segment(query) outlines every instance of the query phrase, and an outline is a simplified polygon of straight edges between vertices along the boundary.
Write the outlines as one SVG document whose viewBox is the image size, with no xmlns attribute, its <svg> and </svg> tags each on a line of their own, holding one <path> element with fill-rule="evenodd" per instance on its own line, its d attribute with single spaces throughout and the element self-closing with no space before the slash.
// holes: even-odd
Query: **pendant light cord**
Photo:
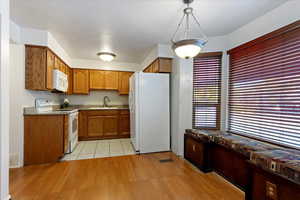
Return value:
<svg viewBox="0 0 300 200">
<path fill-rule="evenodd" d="M 176 36 L 176 35 L 178 32 L 182 24 L 185 17 L 185 12 L 181 19 L 174 34 L 173 35 L 171 41 L 173 43 L 175 43 L 175 40 L 174 40 Z"/>
<path fill-rule="evenodd" d="M 192 17 L 196 22 L 196 23 L 199 27 L 200 33 L 203 38 L 205 42 L 205 44 L 208 40 L 208 38 L 205 33 L 204 33 L 202 28 L 198 20 L 195 16 L 191 7 L 190 8 L 190 3 L 187 3 L 187 8 L 185 8 L 184 13 L 179 23 L 175 32 L 172 37 L 171 41 L 172 43 L 176 43 L 175 40 L 175 38 L 179 30 L 183 23 L 185 17 L 186 15 L 186 28 L 184 32 L 184 39 L 185 39 L 189 38 L 190 34 L 190 23 L 189 25 L 190 18 L 190 14 Z M 191 8 L 191 10 L 187 12 L 186 13 L 186 9 L 188 9 Z"/>
</svg>

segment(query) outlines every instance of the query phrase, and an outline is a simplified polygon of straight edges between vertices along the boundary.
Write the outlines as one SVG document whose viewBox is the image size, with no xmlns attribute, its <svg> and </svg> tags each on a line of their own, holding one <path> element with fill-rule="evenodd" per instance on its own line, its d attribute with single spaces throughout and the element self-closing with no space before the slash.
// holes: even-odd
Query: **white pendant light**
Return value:
<svg viewBox="0 0 300 200">
<path fill-rule="evenodd" d="M 205 34 L 203 32 L 201 28 L 200 24 L 197 19 L 194 15 L 193 12 L 193 8 L 189 7 L 189 4 L 193 2 L 193 0 L 183 0 L 184 3 L 187 4 L 187 8 L 184 9 L 184 14 L 171 40 L 173 44 L 172 48 L 178 57 L 186 59 L 193 58 L 198 55 L 204 46 L 207 42 L 207 38 Z M 199 33 L 202 36 L 199 38 L 190 38 L 190 22 L 189 20 L 191 16 L 195 21 L 199 27 L 200 30 Z M 180 28 L 184 26 L 183 21 L 184 23 L 184 19 L 186 23 L 184 33 L 183 39 L 176 41 L 175 39 Z"/>
<path fill-rule="evenodd" d="M 101 52 L 97 54 L 101 60 L 102 60 L 106 62 L 110 62 L 117 56 L 115 54 L 107 52 Z"/>
</svg>

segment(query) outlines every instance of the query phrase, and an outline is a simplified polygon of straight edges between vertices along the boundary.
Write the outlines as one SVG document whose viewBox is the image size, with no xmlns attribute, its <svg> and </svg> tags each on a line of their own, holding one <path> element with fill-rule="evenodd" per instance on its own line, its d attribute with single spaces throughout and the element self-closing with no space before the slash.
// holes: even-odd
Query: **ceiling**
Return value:
<svg viewBox="0 0 300 200">
<path fill-rule="evenodd" d="M 184 6 L 181 0 L 70 0 L 11 0 L 11 19 L 21 26 L 46 30 L 50 31 L 72 58 L 85 59 L 97 59 L 96 53 L 103 50 L 111 51 L 117 54 L 117 61 L 139 63 L 143 60 L 147 52 L 157 44 L 168 44 L 172 35 L 175 30 L 182 15 L 182 10 Z M 223 35 L 227 34 L 289 0 L 196 0 L 191 5 L 205 32 L 210 37 Z"/>
</svg>

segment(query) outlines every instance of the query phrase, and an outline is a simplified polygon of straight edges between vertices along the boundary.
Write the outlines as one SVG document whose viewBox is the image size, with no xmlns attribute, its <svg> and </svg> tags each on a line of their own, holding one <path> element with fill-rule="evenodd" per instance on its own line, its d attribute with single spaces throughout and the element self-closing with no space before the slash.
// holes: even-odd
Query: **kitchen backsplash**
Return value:
<svg viewBox="0 0 300 200">
<path fill-rule="evenodd" d="M 128 105 L 128 95 L 118 95 L 120 94 L 116 91 L 91 91 L 89 95 L 59 95 L 61 96 L 61 100 L 62 102 L 64 98 L 68 98 L 68 101 L 69 99 L 71 105 L 103 105 L 103 99 L 106 95 L 107 96 L 110 98 L 111 102 L 107 103 L 110 105 Z"/>
</svg>

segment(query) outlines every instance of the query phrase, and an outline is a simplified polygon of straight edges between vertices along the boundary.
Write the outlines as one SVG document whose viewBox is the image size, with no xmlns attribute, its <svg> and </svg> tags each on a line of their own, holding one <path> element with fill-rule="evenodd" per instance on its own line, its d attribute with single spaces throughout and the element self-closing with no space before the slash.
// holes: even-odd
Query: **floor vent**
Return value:
<svg viewBox="0 0 300 200">
<path fill-rule="evenodd" d="M 173 160 L 171 159 L 163 159 L 158 161 L 161 163 L 173 162 Z"/>
</svg>

